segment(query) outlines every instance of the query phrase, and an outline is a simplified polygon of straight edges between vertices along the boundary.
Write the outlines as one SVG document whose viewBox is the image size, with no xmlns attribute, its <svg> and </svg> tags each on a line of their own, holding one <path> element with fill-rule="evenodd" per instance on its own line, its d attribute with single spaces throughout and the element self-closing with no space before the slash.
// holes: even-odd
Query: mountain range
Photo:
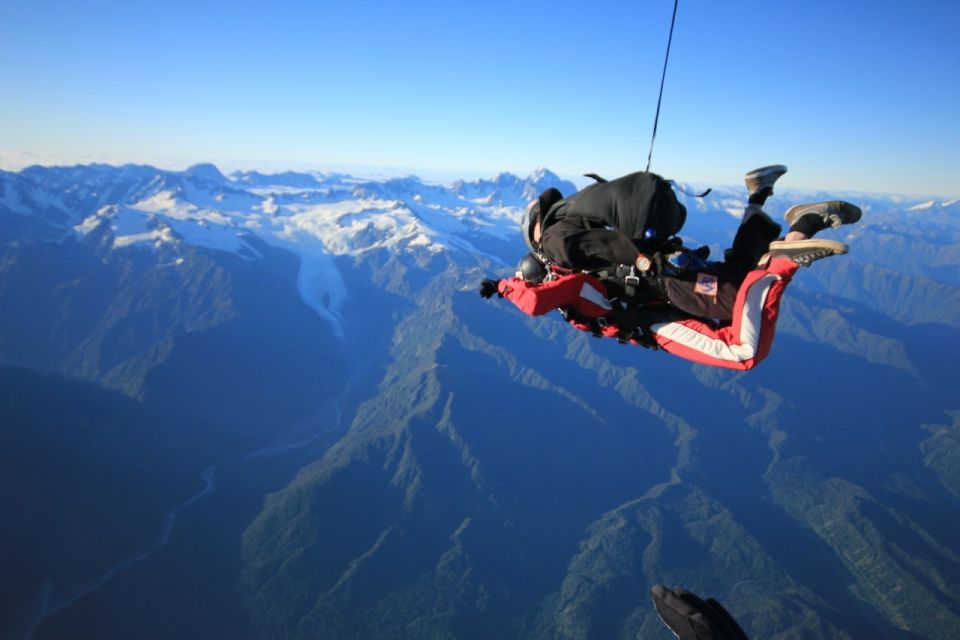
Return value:
<svg viewBox="0 0 960 640">
<path fill-rule="evenodd" d="M 778 189 L 766 210 L 775 217 L 797 202 L 841 197 L 864 208 L 863 222 L 829 233 L 852 251 L 801 270 L 786 293 L 772 355 L 747 374 L 718 370 L 574 331 L 557 315 L 528 319 L 505 302 L 476 296 L 480 278 L 508 276 L 524 251 L 517 224 L 524 205 L 549 186 L 571 194 L 577 187 L 546 170 L 440 186 L 411 177 L 372 181 L 341 174 L 222 172 L 207 163 L 178 173 L 141 165 L 35 167 L 0 174 L 0 470 L 6 525 L 0 531 L 0 638 L 667 638 L 646 594 L 652 584 L 678 585 L 721 601 L 756 638 L 952 638 L 960 635 L 960 374 L 960 202 Z M 703 199 L 677 192 L 690 211 L 683 237 L 720 255 L 735 232 L 746 194 L 743 188 L 720 187 Z"/>
</svg>

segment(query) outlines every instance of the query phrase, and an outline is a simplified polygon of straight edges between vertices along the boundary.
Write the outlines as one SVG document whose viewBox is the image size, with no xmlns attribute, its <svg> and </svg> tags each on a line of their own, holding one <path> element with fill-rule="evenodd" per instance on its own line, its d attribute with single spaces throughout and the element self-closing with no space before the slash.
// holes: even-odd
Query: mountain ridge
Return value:
<svg viewBox="0 0 960 640">
<path fill-rule="evenodd" d="M 531 193 L 557 178 L 543 170 L 525 179 L 505 174 L 448 188 L 414 178 L 367 182 L 339 174 L 277 174 L 214 174 L 207 166 L 188 173 L 98 166 L 0 175 L 0 364 L 81 377 L 148 415 L 162 411 L 172 441 L 150 461 L 150 470 L 189 452 L 191 464 L 169 470 L 178 486 L 203 488 L 208 469 L 215 487 L 180 512 L 168 542 L 75 602 L 36 621 L 34 638 L 63 638 L 94 630 L 105 637 L 441 637 L 484 638 L 664 637 L 645 592 L 653 582 L 679 584 L 722 600 L 754 636 L 816 638 L 950 637 L 960 627 L 957 477 L 954 387 L 960 328 L 955 323 L 960 226 L 947 211 L 886 198 L 865 200 L 863 223 L 833 233 L 852 242 L 852 253 L 800 272 L 787 293 L 773 354 L 749 374 L 721 371 L 576 332 L 556 317 L 528 318 L 501 301 L 477 298 L 478 279 L 508 275 L 524 250 L 516 224 Z M 745 190 L 721 190 L 706 201 L 687 199 L 689 236 L 718 250 L 733 236 Z M 45 584 L 54 599 L 74 591 L 82 579 L 23 566 L 2 584 Z M 135 493 L 113 508 L 137 509 L 156 522 L 182 502 L 182 495 L 139 504 Z M 11 512 L 10 549 L 40 537 L 23 510 Z M 16 637 L 29 613 L 24 606 L 4 610 L 0 635 Z M 124 560 L 110 540 L 59 552 Z M 68 526 L 83 526 L 83 515 L 59 509 L 51 488 L 41 495 Z M 796 201 L 779 188 L 768 212 L 778 215 Z M 122 460 L 129 443 L 117 438 L 107 460 Z M 36 460 L 48 465 L 57 450 L 40 448 Z M 49 420 L 35 407 L 30 420 Z"/>
</svg>

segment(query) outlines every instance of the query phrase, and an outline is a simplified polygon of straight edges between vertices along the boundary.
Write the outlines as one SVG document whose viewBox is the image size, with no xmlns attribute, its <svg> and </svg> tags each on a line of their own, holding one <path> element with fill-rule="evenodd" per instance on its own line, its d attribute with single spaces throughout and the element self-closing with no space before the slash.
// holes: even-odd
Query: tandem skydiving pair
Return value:
<svg viewBox="0 0 960 640">
<path fill-rule="evenodd" d="M 820 231 L 859 221 L 862 210 L 846 201 L 826 201 L 794 206 L 787 211 L 788 234 L 762 210 L 777 180 L 788 171 L 784 165 L 768 165 L 745 174 L 749 201 L 731 247 L 725 251 L 723 261 L 710 261 L 708 247 L 688 248 L 678 236 L 686 219 L 686 210 L 676 197 L 672 183 L 651 172 L 637 172 L 608 182 L 595 176 L 597 182 L 565 199 L 557 189 L 549 188 L 527 207 L 520 228 L 530 252 L 521 260 L 515 277 L 481 282 L 481 297 L 503 296 L 529 315 L 541 315 L 557 309 L 575 328 L 631 344 L 658 349 L 698 363 L 733 369 L 751 369 L 767 356 L 772 345 L 781 297 L 799 267 L 849 251 L 845 243 L 813 237 Z"/>
</svg>

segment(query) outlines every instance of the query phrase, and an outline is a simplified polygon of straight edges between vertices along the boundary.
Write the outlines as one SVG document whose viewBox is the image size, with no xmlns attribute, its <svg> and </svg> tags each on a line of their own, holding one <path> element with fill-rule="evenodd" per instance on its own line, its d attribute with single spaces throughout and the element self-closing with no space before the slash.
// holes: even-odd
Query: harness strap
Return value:
<svg viewBox="0 0 960 640">
<path fill-rule="evenodd" d="M 698 198 L 704 198 L 712 192 L 712 188 L 708 188 L 703 192 L 699 194 L 690 192 L 685 189 L 679 185 L 676 181 L 672 180 L 668 180 L 668 183 L 676 190 L 681 192 L 688 196 Z"/>
<path fill-rule="evenodd" d="M 641 278 L 651 278 L 655 277 L 653 273 L 645 272 L 641 276 L 633 265 L 613 265 L 598 271 L 590 272 L 595 276 L 603 280 L 613 280 L 623 288 L 625 295 L 629 298 L 634 298 L 637 293 L 637 289 L 641 282 Z"/>
<path fill-rule="evenodd" d="M 617 328 L 616 338 L 620 344 L 634 343 L 644 347 L 656 350 L 660 348 L 652 331 L 652 325 L 663 321 L 668 318 L 673 319 L 687 316 L 666 305 L 658 305 L 651 309 L 643 307 L 633 307 L 625 309 L 615 309 L 605 317 L 588 317 L 581 314 L 569 307 L 563 307 L 558 310 L 566 321 L 574 321 L 589 328 L 592 335 L 599 338 L 604 337 L 603 329 L 612 326 Z"/>
</svg>

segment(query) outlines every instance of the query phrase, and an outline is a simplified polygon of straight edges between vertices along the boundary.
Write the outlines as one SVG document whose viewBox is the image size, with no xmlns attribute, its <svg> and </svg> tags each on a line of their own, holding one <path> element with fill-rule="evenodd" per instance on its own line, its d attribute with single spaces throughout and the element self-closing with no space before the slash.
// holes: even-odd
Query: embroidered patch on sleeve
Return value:
<svg viewBox="0 0 960 640">
<path fill-rule="evenodd" d="M 718 293 L 718 280 L 716 276 L 705 273 L 698 273 L 694 291 L 699 294 L 714 297 L 716 297 Z"/>
</svg>

